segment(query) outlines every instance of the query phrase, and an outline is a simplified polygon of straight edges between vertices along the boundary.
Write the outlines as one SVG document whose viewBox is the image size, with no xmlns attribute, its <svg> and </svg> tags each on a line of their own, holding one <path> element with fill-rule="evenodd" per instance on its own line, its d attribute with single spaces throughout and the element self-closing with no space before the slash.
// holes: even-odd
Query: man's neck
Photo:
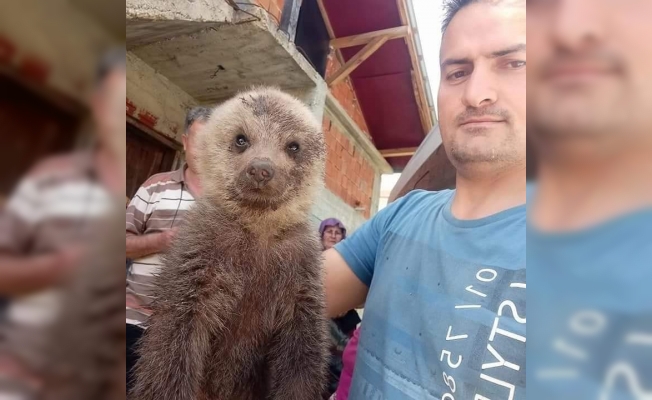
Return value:
<svg viewBox="0 0 652 400">
<path fill-rule="evenodd" d="M 197 173 L 188 165 L 184 170 L 183 175 L 184 173 L 184 181 L 188 187 L 191 194 L 195 197 L 199 196 L 201 193 L 201 187 L 199 177 Z"/>
<path fill-rule="evenodd" d="M 525 204 L 526 200 L 526 172 L 525 163 L 521 166 L 515 166 L 498 171 L 466 173 L 458 171 L 456 179 L 456 191 L 452 206 L 452 213 L 456 218 L 466 220 L 483 218 L 511 208 Z"/>
<path fill-rule="evenodd" d="M 538 171 L 538 180 L 536 196 L 531 206 L 531 221 L 540 229 L 550 231 L 568 231 L 584 229 L 633 211 L 652 205 L 652 145 L 639 144 L 610 155 L 598 155 L 594 157 L 580 157 L 565 153 L 563 157 L 542 157 Z"/>
</svg>

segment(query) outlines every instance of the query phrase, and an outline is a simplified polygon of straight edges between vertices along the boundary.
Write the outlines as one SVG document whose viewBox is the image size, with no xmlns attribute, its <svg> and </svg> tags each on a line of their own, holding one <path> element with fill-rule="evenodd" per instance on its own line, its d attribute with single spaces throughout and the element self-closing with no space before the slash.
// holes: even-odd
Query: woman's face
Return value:
<svg viewBox="0 0 652 400">
<path fill-rule="evenodd" d="M 336 244 L 341 241 L 343 236 L 342 231 L 339 227 L 333 226 L 328 226 L 324 231 L 322 239 L 322 243 L 325 250 L 332 248 Z"/>
</svg>

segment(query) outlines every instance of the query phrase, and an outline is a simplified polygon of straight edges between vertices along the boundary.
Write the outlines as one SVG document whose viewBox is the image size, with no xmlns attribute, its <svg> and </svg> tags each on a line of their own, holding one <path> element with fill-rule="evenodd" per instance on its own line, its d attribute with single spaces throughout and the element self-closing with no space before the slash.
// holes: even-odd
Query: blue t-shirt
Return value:
<svg viewBox="0 0 652 400">
<path fill-rule="evenodd" d="M 652 399 L 652 208 L 616 218 L 591 228 L 563 234 L 544 233 L 528 225 L 527 233 L 529 276 L 528 301 L 531 313 L 527 351 L 529 400 L 567 399 L 582 400 Z"/>
<path fill-rule="evenodd" d="M 479 220 L 458 220 L 451 214 L 451 207 L 454 191 L 427 192 L 414 191 L 384 209 L 352 235 L 336 247 L 357 277 L 369 287 L 350 395 L 351 400 L 459 399 L 468 400 L 525 399 L 526 309 L 525 283 L 526 279 L 525 247 L 526 206 L 519 206 Z"/>
</svg>

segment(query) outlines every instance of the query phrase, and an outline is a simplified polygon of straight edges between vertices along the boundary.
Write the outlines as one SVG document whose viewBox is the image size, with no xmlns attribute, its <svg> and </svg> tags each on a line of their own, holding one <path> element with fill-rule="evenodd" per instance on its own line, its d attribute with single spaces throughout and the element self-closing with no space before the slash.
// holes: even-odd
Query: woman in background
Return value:
<svg viewBox="0 0 652 400">
<path fill-rule="evenodd" d="M 342 354 L 357 325 L 362 320 L 354 309 L 349 311 L 331 320 L 329 325 L 331 337 L 331 356 L 329 364 L 329 380 L 327 390 L 324 394 L 324 399 L 327 399 L 334 394 L 338 386 L 341 372 L 342 372 Z M 328 250 L 346 238 L 346 229 L 342 223 L 337 218 L 327 218 L 320 225 L 319 230 L 323 251 Z"/>
</svg>

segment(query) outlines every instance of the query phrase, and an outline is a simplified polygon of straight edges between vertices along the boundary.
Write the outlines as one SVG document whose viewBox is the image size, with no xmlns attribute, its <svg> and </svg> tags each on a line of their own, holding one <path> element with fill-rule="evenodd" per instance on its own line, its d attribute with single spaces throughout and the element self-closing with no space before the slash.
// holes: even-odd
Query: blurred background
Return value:
<svg viewBox="0 0 652 400">
<path fill-rule="evenodd" d="M 29 1 L 17 2 L 0 2 L 0 121 L 3 143 L 0 149 L 0 168 L 2 175 L 0 182 L 0 195 L 5 200 L 22 175 L 39 160 L 49 155 L 70 150 L 83 144 L 92 133 L 93 127 L 89 101 L 94 87 L 96 67 L 101 55 L 108 49 L 117 45 L 124 46 L 125 36 L 124 1 L 77 0 Z"/>
</svg>

